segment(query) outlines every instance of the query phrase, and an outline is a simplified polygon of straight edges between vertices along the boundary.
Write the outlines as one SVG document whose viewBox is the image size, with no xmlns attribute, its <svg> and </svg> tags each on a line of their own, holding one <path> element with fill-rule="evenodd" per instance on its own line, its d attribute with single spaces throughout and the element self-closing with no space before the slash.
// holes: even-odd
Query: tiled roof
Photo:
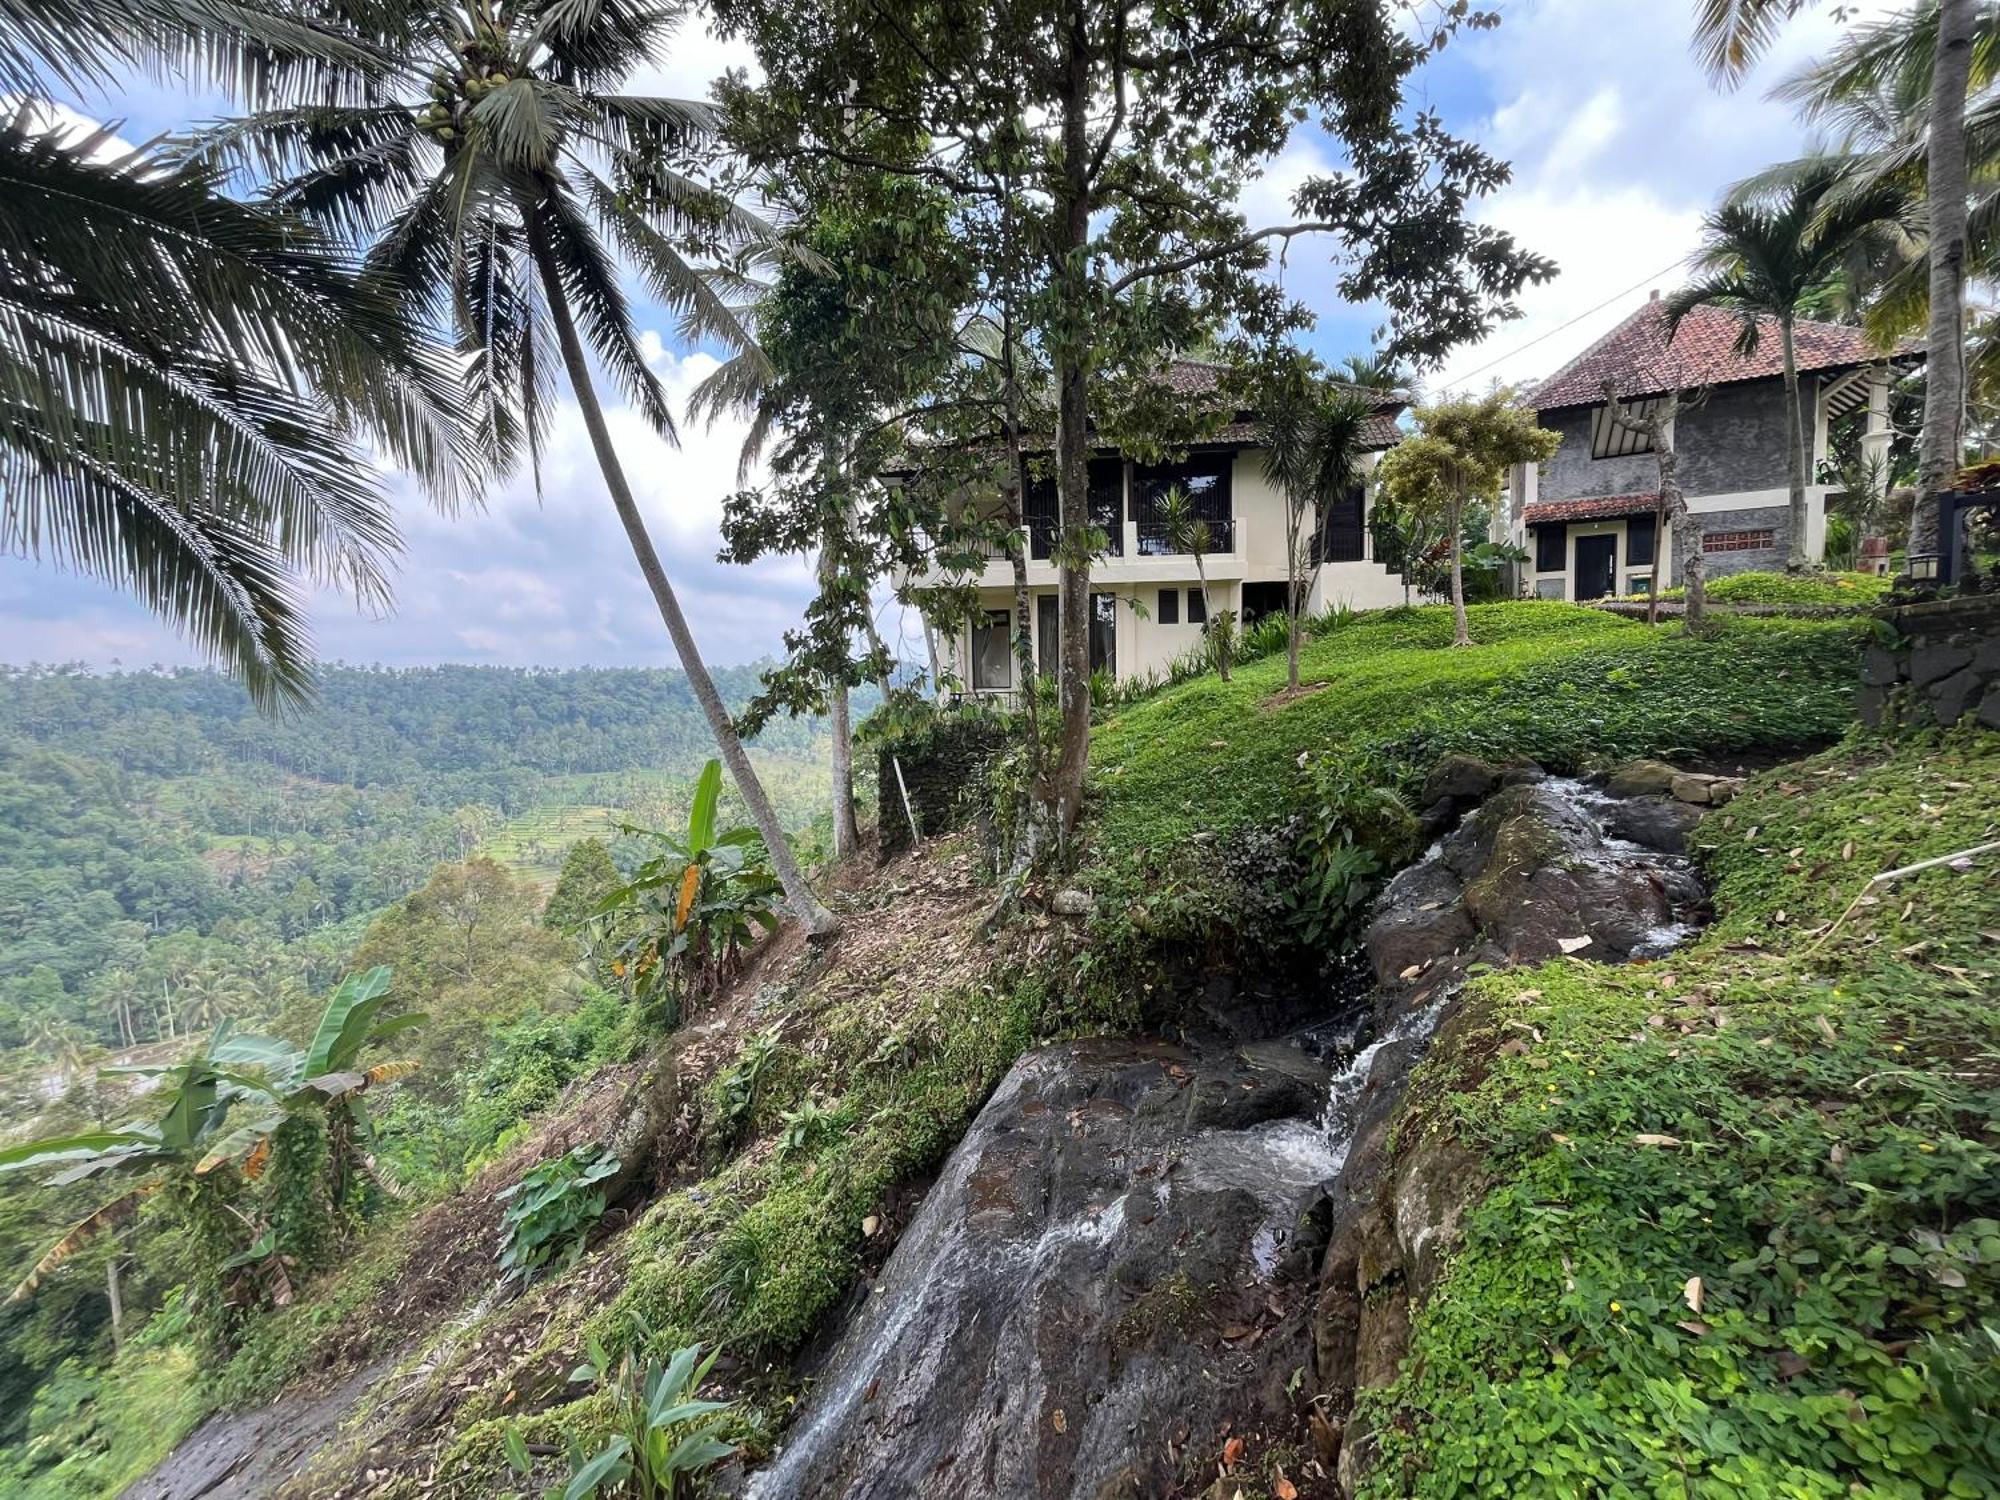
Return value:
<svg viewBox="0 0 2000 1500">
<path fill-rule="evenodd" d="M 1612 379 L 1620 398 L 1659 394 L 1674 389 L 1769 378 L 1782 373 L 1781 342 L 1774 318 L 1761 320 L 1756 351 L 1747 356 L 1736 351 L 1744 322 L 1730 309 L 1708 306 L 1695 307 L 1684 317 L 1669 346 L 1666 336 L 1664 304 L 1653 299 L 1533 390 L 1533 405 L 1539 412 L 1602 402 L 1605 379 Z M 1853 367 L 1885 358 L 1859 328 L 1800 319 L 1794 324 L 1797 369 L 1804 372 Z M 1913 353 L 1915 345 L 1904 345 L 1895 354 Z"/>
<path fill-rule="evenodd" d="M 1215 390 L 1230 367 L 1220 363 L 1185 358 L 1171 361 L 1164 378 L 1170 387 L 1180 394 L 1201 394 Z M 1339 388 L 1365 398 L 1375 411 L 1399 411 L 1408 404 L 1408 394 L 1335 381 Z"/>
<path fill-rule="evenodd" d="M 1386 450 L 1401 441 L 1403 434 L 1393 413 L 1379 411 L 1367 418 L 1362 430 L 1361 447 L 1363 451 Z M 1240 420 L 1226 424 L 1205 441 L 1208 445 L 1257 446 L 1264 441 L 1266 429 L 1260 420 Z"/>
<path fill-rule="evenodd" d="M 1651 513 L 1657 509 L 1659 497 L 1658 493 L 1637 493 L 1530 503 L 1523 509 L 1523 522 L 1530 526 L 1558 522 L 1611 518 Z"/>
</svg>

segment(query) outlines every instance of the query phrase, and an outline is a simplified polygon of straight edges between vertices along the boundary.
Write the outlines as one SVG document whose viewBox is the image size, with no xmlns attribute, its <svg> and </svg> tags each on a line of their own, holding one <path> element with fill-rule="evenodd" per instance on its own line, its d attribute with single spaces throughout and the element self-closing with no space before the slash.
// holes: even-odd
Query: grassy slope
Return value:
<svg viewBox="0 0 2000 1500">
<path fill-rule="evenodd" d="M 1836 737 L 1850 719 L 1854 664 L 1863 627 L 1854 623 L 1768 619 L 1730 621 L 1712 640 L 1689 640 L 1677 625 L 1654 628 L 1578 606 L 1538 602 L 1472 608 L 1475 649 L 1452 650 L 1449 611 L 1441 606 L 1356 616 L 1305 647 L 1301 683 L 1325 687 L 1277 707 L 1268 700 L 1286 684 L 1283 657 L 1268 658 L 1239 670 L 1230 684 L 1208 677 L 1160 693 L 1118 714 L 1099 729 L 1093 754 L 1098 776 L 1098 851 L 1103 861 L 1183 843 L 1199 830 L 1227 833 L 1280 819 L 1300 794 L 1299 754 L 1338 746 L 1381 750 L 1412 779 L 1448 750 L 1527 754 L 1556 769 L 1574 769 L 1593 758 L 1670 753 L 1720 754 L 1788 746 Z"/>
<path fill-rule="evenodd" d="M 1417 1325 L 1411 1363 L 1370 1414 L 1386 1450 L 1366 1495 L 1777 1497 L 2000 1496 L 2000 1088 L 2000 886 L 1992 860 L 1897 882 L 1812 950 L 1815 937 L 1878 872 L 2000 837 L 2000 736 L 1974 731 L 1942 744 L 1855 741 L 1767 774 L 1704 830 L 1720 918 L 1696 945 L 1660 966 L 1619 969 L 1566 961 L 1481 982 L 1464 1042 L 1419 1074 L 1422 1108 L 1401 1129 L 1448 1128 L 1483 1154 L 1492 1180 L 1451 1270 Z"/>
<path fill-rule="evenodd" d="M 325 1474 L 391 1467 L 413 1476 L 448 1454 L 446 1492 L 487 1493 L 500 1479 L 497 1415 L 523 1412 L 540 1438 L 593 1428 L 602 1415 L 564 1381 L 586 1329 L 618 1339 L 641 1312 L 661 1344 L 693 1338 L 727 1345 L 746 1392 L 783 1400 L 764 1372 L 777 1368 L 892 1237 L 861 1232 L 870 1212 L 896 1223 L 895 1184 L 939 1159 L 1013 1057 L 1043 1037 L 1130 1021 L 1110 1006 L 1118 987 L 1081 981 L 1082 961 L 1058 974 L 1045 954 L 993 951 L 974 931 L 989 898 L 965 856 L 945 845 L 849 893 L 850 932 L 828 965 L 757 976 L 772 988 L 723 1001 L 737 1009 L 708 1040 L 683 1033 L 684 1085 L 698 1099 L 703 1135 L 674 1184 L 635 1225 L 577 1268 L 477 1322 L 437 1326 L 367 1425 L 363 1449 L 335 1453 Z M 1858 638 L 1851 624 L 1743 621 L 1708 643 L 1559 604 L 1474 610 L 1478 650 L 1452 651 L 1442 609 L 1361 617 L 1308 647 L 1304 676 L 1333 686 L 1272 711 L 1262 705 L 1283 682 L 1283 658 L 1250 665 L 1230 685 L 1198 680 L 1127 709 L 1100 730 L 1095 833 L 1100 864 L 1187 845 L 1196 830 L 1278 822 L 1298 795 L 1298 754 L 1343 745 L 1385 746 L 1415 776 L 1444 748 L 1525 751 L 1562 766 L 1626 750 L 1742 750 L 1835 735 L 1844 724 Z M 373 1280 L 365 1262 L 274 1322 L 224 1379 L 232 1390 L 262 1392 L 305 1363 L 315 1327 L 370 1319 L 378 1304 L 341 1282 Z M 719 1080 L 748 1031 L 776 1026 L 784 1044 L 741 1133 L 718 1129 Z M 832 1114 L 801 1148 L 781 1154 L 779 1141 L 809 1099 Z M 484 1245 L 472 1247 L 468 1302 L 488 1275 Z"/>
</svg>

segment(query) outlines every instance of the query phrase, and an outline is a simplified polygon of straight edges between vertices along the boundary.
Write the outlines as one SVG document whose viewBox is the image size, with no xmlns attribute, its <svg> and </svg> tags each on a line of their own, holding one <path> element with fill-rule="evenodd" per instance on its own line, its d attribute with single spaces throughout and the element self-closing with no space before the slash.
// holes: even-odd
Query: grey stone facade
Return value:
<svg viewBox="0 0 2000 1500">
<path fill-rule="evenodd" d="M 1787 560 L 1791 530 L 1789 505 L 1688 513 L 1687 525 L 1675 535 L 1674 581 L 1681 579 L 1681 568 L 1696 531 L 1704 535 L 1768 530 L 1772 533 L 1771 546 L 1764 548 L 1705 552 L 1705 577 L 1711 579 L 1727 574 L 1748 571 L 1782 571 Z"/>
<path fill-rule="evenodd" d="M 1692 497 L 1779 488 L 1787 483 L 1785 458 L 1786 420 L 1783 381 L 1771 379 L 1715 388 L 1701 404 L 1684 409 L 1675 422 L 1683 492 Z M 1593 460 L 1590 440 L 1592 408 L 1582 407 L 1542 413 L 1541 425 L 1562 434 L 1562 447 L 1542 469 L 1536 499 L 1549 501 L 1655 491 L 1658 486 L 1658 464 L 1650 453 Z M 1800 382 L 1807 411 L 1815 409 L 1817 382 L 1810 376 Z"/>
</svg>

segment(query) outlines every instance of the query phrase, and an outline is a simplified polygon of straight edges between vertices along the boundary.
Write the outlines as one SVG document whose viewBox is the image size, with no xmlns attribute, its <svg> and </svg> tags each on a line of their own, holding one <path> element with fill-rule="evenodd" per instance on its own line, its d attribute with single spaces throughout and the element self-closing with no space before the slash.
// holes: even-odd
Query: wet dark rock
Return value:
<svg viewBox="0 0 2000 1500">
<path fill-rule="evenodd" d="M 1671 799 L 1645 797 L 1609 802 L 1602 808 L 1601 817 L 1606 830 L 1614 836 L 1660 852 L 1679 855 L 1687 852 L 1692 834 L 1707 814 L 1706 808 Z"/>
<path fill-rule="evenodd" d="M 1500 785 L 1500 768 L 1480 758 L 1464 754 L 1449 754 L 1439 759 L 1426 778 L 1420 799 L 1426 806 L 1442 800 L 1478 800 L 1488 795 Z"/>
<path fill-rule="evenodd" d="M 1681 910 L 1700 900 L 1699 885 L 1672 847 L 1680 815 L 1667 812 L 1663 801 L 1609 803 L 1604 806 L 1630 810 L 1628 826 L 1653 824 L 1645 851 L 1620 847 L 1609 837 L 1577 784 L 1548 781 L 1503 788 L 1442 842 L 1436 854 L 1393 879 L 1363 940 L 1379 981 L 1386 985 L 1416 981 L 1436 965 L 1495 953 L 1507 963 L 1533 962 L 1567 953 L 1618 962 L 1666 942 L 1676 928 Z"/>
<path fill-rule="evenodd" d="M 1182 1455 L 1219 1453 L 1227 1432 L 1301 1428 L 1306 1416 L 1286 1381 L 1312 1358 L 1307 1301 L 1317 1253 L 1329 1230 L 1312 1209 L 1334 1168 L 1315 1118 L 1325 1093 L 1325 1071 L 1294 1048 L 1199 1049 L 1152 1042 L 1100 1040 L 1047 1048 L 1021 1058 L 961 1143 L 829 1363 L 773 1463 L 750 1483 L 751 1497 L 1095 1497 L 1164 1494 L 1177 1483 Z"/>
</svg>

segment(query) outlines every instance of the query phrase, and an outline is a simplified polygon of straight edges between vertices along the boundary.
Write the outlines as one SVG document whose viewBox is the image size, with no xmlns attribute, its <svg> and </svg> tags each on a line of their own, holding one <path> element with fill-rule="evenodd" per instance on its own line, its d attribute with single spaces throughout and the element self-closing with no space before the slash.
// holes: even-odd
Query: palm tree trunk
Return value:
<svg viewBox="0 0 2000 1500">
<path fill-rule="evenodd" d="M 1786 567 L 1789 572 L 1801 572 L 1812 566 L 1806 543 L 1808 518 L 1805 484 L 1804 424 L 1796 359 L 1794 321 L 1788 312 L 1779 319 L 1787 413 L 1787 474 L 1789 498 L 1790 537 Z"/>
<path fill-rule="evenodd" d="M 1450 529 L 1451 567 L 1450 571 L 1455 647 L 1468 647 L 1473 644 L 1469 631 L 1469 621 L 1464 600 L 1462 569 L 1462 502 L 1452 505 L 1448 513 L 1448 522 Z"/>
<path fill-rule="evenodd" d="M 1918 494 L 1912 518 L 1909 552 L 1934 554 L 1941 550 L 1939 493 L 1957 472 L 1962 457 L 1965 386 L 1963 318 L 1967 228 L 1967 161 L 1965 117 L 1975 18 L 1974 0 L 1941 0 L 1931 91 L 1928 147 L 1929 303 L 1925 405 L 1920 445 Z"/>
<path fill-rule="evenodd" d="M 814 935 L 829 935 L 838 929 L 837 919 L 824 907 L 808 885 L 696 645 L 631 492 L 595 393 L 586 356 L 579 340 L 558 269 L 546 244 L 531 226 L 530 243 L 567 372 L 613 504 L 672 641 L 694 695 L 708 721 L 722 757 L 766 845 L 773 866 L 793 912 Z"/>
</svg>

